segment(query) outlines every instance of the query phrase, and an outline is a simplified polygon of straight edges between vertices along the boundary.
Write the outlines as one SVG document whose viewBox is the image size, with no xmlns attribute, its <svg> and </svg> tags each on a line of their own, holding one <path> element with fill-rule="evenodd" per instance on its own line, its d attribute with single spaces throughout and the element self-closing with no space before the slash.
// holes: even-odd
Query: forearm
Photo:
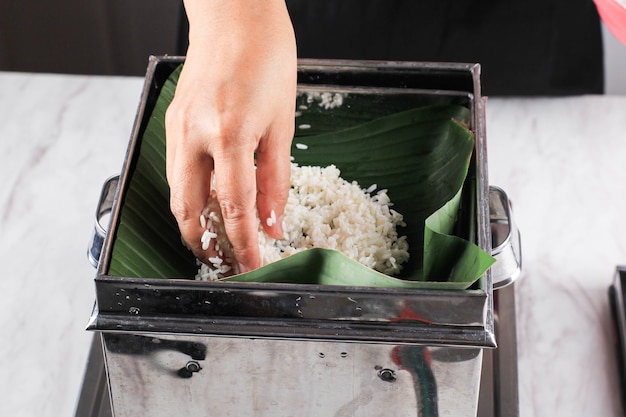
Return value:
<svg viewBox="0 0 626 417">
<path fill-rule="evenodd" d="M 257 39 L 258 42 L 267 42 L 272 43 L 276 38 L 293 37 L 293 31 L 287 9 L 284 0 L 184 0 L 185 9 L 188 17 L 190 27 L 189 32 L 190 45 L 197 45 L 207 47 L 211 46 L 209 42 L 214 42 L 222 39 L 237 48 L 236 39 L 249 38 L 252 33 L 263 33 L 270 38 Z M 228 39 L 223 39 L 224 35 L 228 35 Z"/>
</svg>

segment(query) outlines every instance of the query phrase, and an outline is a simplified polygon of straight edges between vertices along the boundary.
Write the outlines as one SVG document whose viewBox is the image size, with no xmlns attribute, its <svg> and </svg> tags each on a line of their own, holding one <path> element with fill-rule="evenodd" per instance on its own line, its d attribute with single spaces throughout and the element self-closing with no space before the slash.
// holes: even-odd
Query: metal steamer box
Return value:
<svg viewBox="0 0 626 417">
<path fill-rule="evenodd" d="M 213 416 L 355 416 L 476 415 L 483 349 L 495 347 L 492 274 L 488 269 L 475 283 L 463 290 L 392 288 L 358 286 L 255 282 L 207 282 L 194 279 L 114 276 L 110 273 L 115 238 L 120 227 L 123 209 L 137 164 L 143 135 L 164 82 L 185 60 L 180 57 L 151 57 L 127 155 L 119 179 L 102 194 L 110 205 L 110 224 L 101 251 L 97 251 L 96 303 L 88 328 L 101 334 L 112 412 L 115 417 L 138 416 L 204 415 Z M 387 91 L 409 90 L 420 103 L 454 102 L 469 109 L 469 128 L 476 139 L 463 189 L 461 233 L 485 251 L 491 253 L 491 241 L 483 100 L 480 93 L 480 67 L 476 64 L 462 64 L 300 60 L 298 78 L 299 91 L 375 90 L 380 97 Z"/>
</svg>

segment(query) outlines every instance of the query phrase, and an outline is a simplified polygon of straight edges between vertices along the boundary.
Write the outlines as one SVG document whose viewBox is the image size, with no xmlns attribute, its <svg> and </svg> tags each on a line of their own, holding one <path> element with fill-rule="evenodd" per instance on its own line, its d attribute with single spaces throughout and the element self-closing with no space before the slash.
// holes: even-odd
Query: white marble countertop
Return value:
<svg viewBox="0 0 626 417">
<path fill-rule="evenodd" d="M 515 99 L 488 99 L 487 126 L 490 182 L 505 189 L 514 203 L 514 211 L 523 241 L 524 273 L 517 283 L 519 378 L 521 416 L 622 416 L 607 293 L 617 265 L 626 263 L 626 133 L 624 127 L 626 96 L 585 96 L 568 98 Z M 0 333 L 0 416 L 73 416 L 92 335 L 84 330 L 93 305 L 95 272 L 85 257 L 98 196 L 105 178 L 120 171 L 143 81 L 139 78 L 98 77 L 34 74 L 0 73 Z"/>
</svg>

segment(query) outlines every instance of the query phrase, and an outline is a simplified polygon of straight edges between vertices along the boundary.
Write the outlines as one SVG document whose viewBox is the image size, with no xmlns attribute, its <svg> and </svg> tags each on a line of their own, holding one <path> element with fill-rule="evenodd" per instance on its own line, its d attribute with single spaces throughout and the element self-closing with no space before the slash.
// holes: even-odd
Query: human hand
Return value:
<svg viewBox="0 0 626 417">
<path fill-rule="evenodd" d="M 217 196 L 224 220 L 226 233 L 232 245 L 240 273 L 259 267 L 257 210 L 265 231 L 273 238 L 282 238 L 282 216 L 288 195 L 290 170 L 290 146 L 294 130 L 295 99 L 297 78 L 297 59 L 294 33 L 284 0 L 186 0 L 185 5 L 190 25 L 189 46 L 174 98 L 166 113 L 166 172 L 170 190 L 170 206 L 179 226 L 183 238 L 198 258 L 205 261 L 214 254 L 211 247 L 205 252 L 201 246 L 202 229 L 199 217 L 210 195 L 211 175 L 215 176 Z M 272 226 L 262 219 L 269 219 L 273 210 L 277 220 Z"/>
</svg>

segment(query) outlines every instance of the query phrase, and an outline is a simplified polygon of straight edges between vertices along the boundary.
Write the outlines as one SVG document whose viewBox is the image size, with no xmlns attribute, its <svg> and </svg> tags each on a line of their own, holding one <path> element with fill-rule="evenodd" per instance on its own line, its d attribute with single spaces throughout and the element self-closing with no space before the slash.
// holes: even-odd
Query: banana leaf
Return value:
<svg viewBox="0 0 626 417">
<path fill-rule="evenodd" d="M 426 105 L 433 98 L 424 95 L 384 94 L 356 91 L 344 93 L 344 103 L 339 107 L 328 109 L 310 101 L 311 94 L 304 91 L 298 95 L 300 113 L 296 120 L 297 128 L 292 147 L 293 160 L 301 165 L 337 166 L 346 180 L 357 181 L 364 189 L 375 183 L 378 189 L 387 189 L 395 210 L 403 214 L 407 226 L 398 232 L 408 237 L 411 258 L 399 277 L 391 277 L 368 268 L 335 251 L 322 249 L 308 250 L 248 273 L 230 277 L 224 280 L 247 282 L 274 282 L 383 287 L 465 289 L 474 284 L 493 262 L 493 258 L 464 237 L 454 236 L 461 201 L 474 145 L 474 137 L 466 127 L 469 115 L 467 107 L 454 102 L 443 102 L 438 95 L 436 104 Z M 119 222 L 116 230 L 108 273 L 113 276 L 155 278 L 193 278 L 198 270 L 195 258 L 182 244 L 176 223 L 169 209 L 169 190 L 165 176 L 165 139 L 164 114 L 175 92 L 180 67 L 164 84 L 142 135 L 138 154 L 134 157 L 130 182 L 124 195 Z"/>
</svg>

